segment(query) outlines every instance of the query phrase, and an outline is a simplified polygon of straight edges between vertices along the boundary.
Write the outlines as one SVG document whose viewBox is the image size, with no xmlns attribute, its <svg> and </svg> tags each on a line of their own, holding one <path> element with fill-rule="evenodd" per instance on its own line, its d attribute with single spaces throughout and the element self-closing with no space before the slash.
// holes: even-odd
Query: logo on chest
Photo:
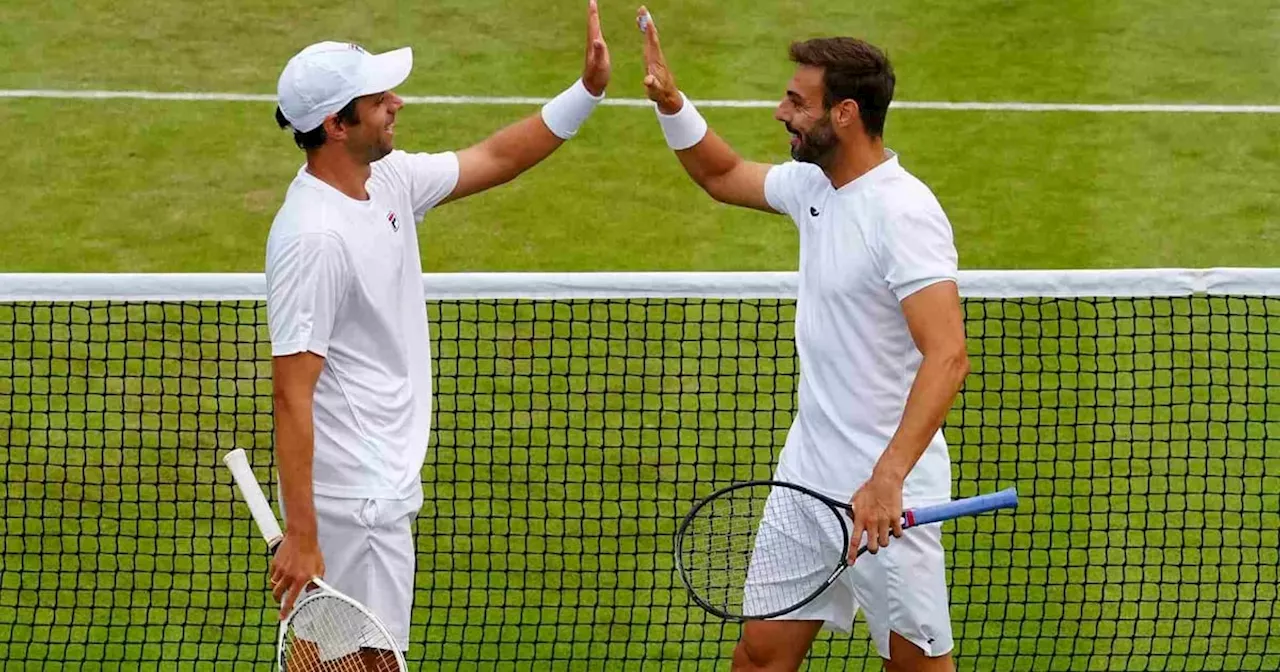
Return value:
<svg viewBox="0 0 1280 672">
<path fill-rule="evenodd" d="M 394 231 L 398 232 L 398 222 L 397 217 L 393 210 L 387 213 L 387 219 L 391 226 Z"/>
</svg>

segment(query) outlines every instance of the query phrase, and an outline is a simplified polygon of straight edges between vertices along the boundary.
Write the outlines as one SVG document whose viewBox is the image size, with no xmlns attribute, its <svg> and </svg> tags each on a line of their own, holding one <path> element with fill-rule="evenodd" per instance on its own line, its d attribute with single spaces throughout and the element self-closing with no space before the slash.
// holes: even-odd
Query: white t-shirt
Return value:
<svg viewBox="0 0 1280 672">
<path fill-rule="evenodd" d="M 896 154 L 889 151 L 883 163 L 837 191 L 817 165 L 790 162 L 770 168 L 764 190 L 771 207 L 792 217 L 799 229 L 801 250 L 795 337 L 801 366 L 797 410 L 776 470 L 779 480 L 791 480 L 845 501 L 868 479 L 897 429 L 922 356 L 911 337 L 900 302 L 913 293 L 936 282 L 957 279 L 957 254 L 948 220 L 930 189 L 900 166 Z M 904 507 L 947 501 L 950 495 L 950 461 L 943 435 L 939 430 L 904 482 Z"/>
<path fill-rule="evenodd" d="M 273 357 L 309 351 L 326 357 L 314 394 L 315 451 L 313 465 L 314 493 L 332 497 L 403 499 L 421 491 L 420 471 L 426 454 L 430 429 L 432 388 L 429 337 L 416 226 L 426 212 L 450 194 L 458 180 L 458 162 L 455 153 L 413 154 L 396 151 L 371 165 L 367 202 L 352 199 L 309 173 L 304 166 L 299 170 L 271 227 L 266 250 L 267 307 Z"/>
</svg>

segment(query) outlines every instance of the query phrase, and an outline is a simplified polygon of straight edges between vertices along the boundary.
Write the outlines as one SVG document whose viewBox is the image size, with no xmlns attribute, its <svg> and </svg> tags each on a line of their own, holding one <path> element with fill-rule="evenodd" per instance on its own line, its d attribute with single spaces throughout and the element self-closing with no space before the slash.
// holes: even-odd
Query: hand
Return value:
<svg viewBox="0 0 1280 672">
<path fill-rule="evenodd" d="M 317 577 L 323 577 L 325 569 L 322 555 L 315 538 L 286 533 L 271 563 L 270 578 L 274 598 L 278 601 L 283 600 L 280 613 L 280 620 L 285 619 L 292 609 L 294 602 L 311 580 Z"/>
<path fill-rule="evenodd" d="M 854 513 L 849 556 L 850 565 L 854 564 L 864 531 L 867 537 L 867 551 L 873 554 L 890 543 L 890 533 L 894 537 L 902 537 L 902 481 L 889 476 L 874 474 L 856 493 L 850 502 Z"/>
<path fill-rule="evenodd" d="M 611 65 L 609 53 L 601 31 L 596 0 L 589 0 L 588 9 L 588 29 L 585 62 L 582 77 L 584 87 L 594 96 L 600 96 L 605 90 L 609 82 L 611 74 Z"/>
<path fill-rule="evenodd" d="M 662 52 L 656 25 L 647 9 L 643 6 L 638 9 L 637 21 L 641 29 L 645 34 L 644 55 L 646 74 L 644 81 L 648 98 L 656 103 L 661 113 L 669 115 L 677 113 L 683 107 L 683 101 L 674 79 L 666 63 Z"/>
</svg>

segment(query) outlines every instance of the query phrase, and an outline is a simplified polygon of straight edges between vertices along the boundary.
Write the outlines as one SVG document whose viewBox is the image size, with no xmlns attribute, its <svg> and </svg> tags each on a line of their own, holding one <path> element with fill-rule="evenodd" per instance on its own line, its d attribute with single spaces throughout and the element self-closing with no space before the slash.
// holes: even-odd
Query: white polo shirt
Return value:
<svg viewBox="0 0 1280 672">
<path fill-rule="evenodd" d="M 801 368 L 797 411 L 777 467 L 778 479 L 794 481 L 845 501 L 865 482 L 896 431 L 922 357 L 911 336 L 899 302 L 932 283 L 957 279 L 957 255 L 949 222 L 930 189 L 900 166 L 895 153 L 886 152 L 887 160 L 837 191 L 817 165 L 790 162 L 770 168 L 764 188 L 770 206 L 793 217 L 800 234 L 799 286 L 796 319 L 796 340 Z M 904 507 L 949 500 L 951 463 L 941 430 L 904 481 Z"/>
<path fill-rule="evenodd" d="M 432 390 L 429 337 L 416 226 L 428 210 L 450 194 L 458 180 L 458 162 L 455 153 L 413 154 L 397 151 L 372 164 L 367 201 L 353 200 L 301 168 L 289 189 L 267 237 L 266 264 L 268 322 L 274 357 L 309 351 L 326 357 L 314 394 L 315 453 L 313 462 L 314 492 L 323 496 L 361 498 L 406 498 L 421 492 L 420 474 L 429 440 Z"/>
</svg>

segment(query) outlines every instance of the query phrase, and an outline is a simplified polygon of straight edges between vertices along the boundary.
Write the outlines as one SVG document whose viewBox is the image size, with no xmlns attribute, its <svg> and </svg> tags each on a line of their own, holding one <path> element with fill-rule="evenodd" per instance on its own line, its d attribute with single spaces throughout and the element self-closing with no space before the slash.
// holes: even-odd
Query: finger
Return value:
<svg viewBox="0 0 1280 672">
<path fill-rule="evenodd" d="M 850 564 L 855 563 L 858 553 L 858 549 L 861 545 L 863 536 L 865 529 L 861 520 L 855 516 L 851 532 L 850 540 L 849 559 Z"/>
<path fill-rule="evenodd" d="M 588 7 L 588 41 L 592 43 L 601 38 L 602 34 L 599 19 L 598 6 L 596 0 L 589 0 Z"/>
<path fill-rule="evenodd" d="M 293 583 L 286 595 L 281 607 L 280 616 L 282 620 L 288 616 L 292 609 L 297 597 L 305 586 L 307 582 L 302 581 Z"/>
<path fill-rule="evenodd" d="M 901 538 L 903 534 L 902 518 L 900 516 L 892 519 L 892 532 L 894 537 Z"/>
<path fill-rule="evenodd" d="M 597 39 L 592 44 L 592 56 L 594 61 L 599 62 L 603 61 L 607 56 L 607 46 L 603 40 L 604 39 Z"/>
<path fill-rule="evenodd" d="M 658 62 L 662 62 L 662 55 L 660 41 L 657 28 L 652 16 L 645 7 L 641 6 L 638 15 L 638 19 L 646 36 L 644 48 L 645 60 L 650 63 Z"/>
<path fill-rule="evenodd" d="M 864 527 L 867 538 L 867 551 L 872 554 L 877 553 L 880 547 L 879 540 L 879 530 L 876 521 L 867 521 Z"/>
<path fill-rule="evenodd" d="M 272 589 L 273 598 L 278 602 L 281 602 L 283 595 L 288 591 L 291 586 L 291 582 L 286 578 L 282 577 L 277 580 L 273 580 Z"/>
<path fill-rule="evenodd" d="M 884 547 L 888 546 L 890 542 L 890 538 L 891 526 L 886 522 L 881 521 L 878 525 L 879 529 L 878 536 L 879 546 Z"/>
</svg>

